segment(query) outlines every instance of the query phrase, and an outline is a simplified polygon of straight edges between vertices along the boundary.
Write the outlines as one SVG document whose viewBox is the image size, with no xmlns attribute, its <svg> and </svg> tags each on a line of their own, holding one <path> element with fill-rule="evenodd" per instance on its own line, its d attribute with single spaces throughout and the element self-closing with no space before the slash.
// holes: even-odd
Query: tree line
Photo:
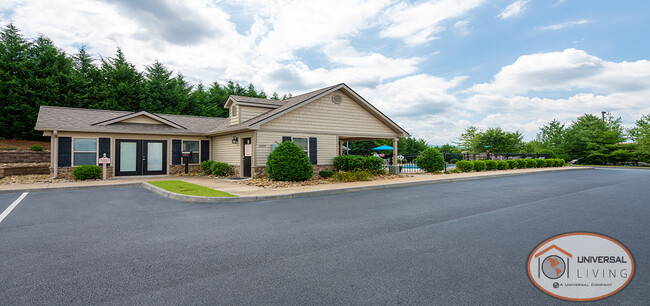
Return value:
<svg viewBox="0 0 650 306">
<path fill-rule="evenodd" d="M 570 161 L 574 160 L 579 164 L 595 164 L 599 165 L 650 162 L 650 114 L 642 116 L 631 129 L 626 129 L 622 126 L 620 117 L 616 118 L 607 112 L 600 117 L 592 114 L 581 115 L 569 124 L 565 124 L 557 120 L 553 120 L 541 127 L 535 139 L 528 142 L 523 141 L 523 134 L 518 131 L 513 132 L 505 131 L 500 128 L 489 128 L 483 131 L 473 126 L 468 127 L 458 140 L 458 146 L 472 153 L 484 152 L 488 149 L 494 153 L 549 153 L 553 158 L 558 157 Z M 624 143 L 629 138 L 632 142 Z"/>
<path fill-rule="evenodd" d="M 220 117 L 228 117 L 228 112 L 223 106 L 229 94 L 280 100 L 292 96 L 288 94 L 281 97 L 276 93 L 269 95 L 250 84 L 245 86 L 230 81 L 225 84 L 214 82 L 208 86 L 190 84 L 181 73 L 175 73 L 159 61 L 146 65 L 144 71 L 140 71 L 127 60 L 122 50 L 118 48 L 114 57 L 101 57 L 96 59 L 82 46 L 76 54 L 70 55 L 55 46 L 52 40 L 42 35 L 32 39 L 25 38 L 16 26 L 10 23 L 4 27 L 0 33 L 0 137 L 15 139 L 41 139 L 40 135 L 34 129 L 39 107 L 44 105 L 53 106 L 132 111 L 145 111 L 157 113 Z"/>
</svg>

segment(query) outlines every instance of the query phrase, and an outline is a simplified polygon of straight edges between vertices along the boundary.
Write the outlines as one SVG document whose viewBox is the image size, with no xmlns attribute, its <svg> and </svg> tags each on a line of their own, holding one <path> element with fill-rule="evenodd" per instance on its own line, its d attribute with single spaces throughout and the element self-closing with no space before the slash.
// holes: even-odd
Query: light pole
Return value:
<svg viewBox="0 0 650 306">
<path fill-rule="evenodd" d="M 608 112 L 604 111 L 601 111 L 602 119 L 604 123 L 605 121 L 605 114 Z"/>
</svg>

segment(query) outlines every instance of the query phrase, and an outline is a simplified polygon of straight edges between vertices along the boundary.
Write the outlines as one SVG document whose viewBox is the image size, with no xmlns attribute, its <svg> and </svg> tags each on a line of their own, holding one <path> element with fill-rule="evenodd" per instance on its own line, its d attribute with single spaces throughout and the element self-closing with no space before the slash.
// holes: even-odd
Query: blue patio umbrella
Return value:
<svg viewBox="0 0 650 306">
<path fill-rule="evenodd" d="M 385 145 L 381 145 L 383 146 L 376 147 L 370 150 L 373 150 L 384 151 L 388 150 L 392 151 L 393 149 L 393 147 Z"/>
</svg>

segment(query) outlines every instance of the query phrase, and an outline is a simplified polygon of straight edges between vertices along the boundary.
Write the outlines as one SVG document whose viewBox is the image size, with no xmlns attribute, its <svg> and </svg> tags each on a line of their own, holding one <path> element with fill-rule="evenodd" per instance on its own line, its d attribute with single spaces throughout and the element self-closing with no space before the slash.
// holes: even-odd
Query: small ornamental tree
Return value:
<svg viewBox="0 0 650 306">
<path fill-rule="evenodd" d="M 415 159 L 415 163 L 419 168 L 424 170 L 428 172 L 436 172 L 441 171 L 445 169 L 445 162 L 442 155 L 436 148 L 431 147 L 422 152 L 422 154 Z"/>
<path fill-rule="evenodd" d="M 281 143 L 272 151 L 268 157 L 265 170 L 269 178 L 281 181 L 302 181 L 310 179 L 313 174 L 313 167 L 308 157 L 301 148 L 292 142 L 286 141 Z"/>
</svg>

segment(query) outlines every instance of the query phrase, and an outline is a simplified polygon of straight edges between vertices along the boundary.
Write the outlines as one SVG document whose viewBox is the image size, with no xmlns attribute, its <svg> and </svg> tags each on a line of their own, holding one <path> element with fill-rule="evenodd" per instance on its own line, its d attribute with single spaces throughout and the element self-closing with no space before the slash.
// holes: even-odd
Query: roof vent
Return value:
<svg viewBox="0 0 650 306">
<path fill-rule="evenodd" d="M 342 101 L 342 97 L 340 95 L 334 94 L 336 95 L 333 95 L 331 99 L 332 99 L 332 101 L 336 104 L 340 104 Z"/>
</svg>

